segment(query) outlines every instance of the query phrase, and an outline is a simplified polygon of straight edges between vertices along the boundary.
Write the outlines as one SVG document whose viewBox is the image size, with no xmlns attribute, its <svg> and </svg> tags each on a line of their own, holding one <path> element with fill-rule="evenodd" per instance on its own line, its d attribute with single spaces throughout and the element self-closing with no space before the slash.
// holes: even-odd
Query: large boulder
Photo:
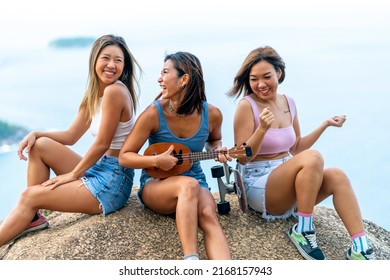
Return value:
<svg viewBox="0 0 390 280">
<path fill-rule="evenodd" d="M 64 213 L 54 212 L 48 216 L 50 227 L 43 231 L 31 233 L 0 249 L 0 259 L 15 260 L 151 260 L 180 260 L 183 256 L 174 217 L 155 214 L 141 205 L 133 192 L 128 205 L 117 212 L 104 217 L 98 215 L 92 216 L 84 214 Z M 219 215 L 221 224 L 227 236 L 233 259 L 240 260 L 296 260 L 303 259 L 287 236 L 287 230 L 296 222 L 295 218 L 268 222 L 261 220 L 259 214 L 252 211 L 245 213 L 241 212 L 235 195 L 225 196 L 230 202 L 232 208 L 228 215 Z M 351 244 L 350 238 L 335 210 L 318 206 L 315 209 L 315 225 L 318 231 L 317 239 L 327 258 L 331 260 L 345 260 L 345 252 Z M 366 220 L 364 222 L 371 244 L 375 248 L 377 259 L 390 260 L 390 232 Z M 207 259 L 205 251 L 202 232 L 198 232 L 198 247 L 202 259 Z M 218 195 L 214 194 L 217 202 Z"/>
</svg>

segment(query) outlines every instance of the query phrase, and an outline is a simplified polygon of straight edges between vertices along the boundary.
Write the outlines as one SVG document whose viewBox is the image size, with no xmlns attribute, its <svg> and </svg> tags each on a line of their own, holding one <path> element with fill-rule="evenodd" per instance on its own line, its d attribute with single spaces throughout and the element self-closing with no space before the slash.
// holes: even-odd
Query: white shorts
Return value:
<svg viewBox="0 0 390 280">
<path fill-rule="evenodd" d="M 266 185 L 267 183 L 269 174 L 275 169 L 282 164 L 291 158 L 293 156 L 289 155 L 285 157 L 280 159 L 267 161 L 260 161 L 250 162 L 245 165 L 238 164 L 238 169 L 242 175 L 249 207 L 256 211 L 262 213 L 262 218 L 268 220 L 281 219 L 285 219 L 293 215 L 295 216 L 296 206 L 295 206 L 283 214 L 281 215 L 272 215 L 268 214 L 266 209 L 265 194 Z"/>
</svg>

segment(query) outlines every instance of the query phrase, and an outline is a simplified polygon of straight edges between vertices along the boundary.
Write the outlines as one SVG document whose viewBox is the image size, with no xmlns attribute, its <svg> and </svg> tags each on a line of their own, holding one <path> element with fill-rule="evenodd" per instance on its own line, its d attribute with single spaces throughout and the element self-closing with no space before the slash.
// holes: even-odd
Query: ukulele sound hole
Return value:
<svg viewBox="0 0 390 280">
<path fill-rule="evenodd" d="M 178 159 L 178 163 L 177 161 L 176 165 L 181 165 L 183 162 L 183 155 L 182 157 L 183 152 L 180 148 L 179 153 L 177 153 L 174 149 L 173 151 L 173 155 Z"/>
</svg>

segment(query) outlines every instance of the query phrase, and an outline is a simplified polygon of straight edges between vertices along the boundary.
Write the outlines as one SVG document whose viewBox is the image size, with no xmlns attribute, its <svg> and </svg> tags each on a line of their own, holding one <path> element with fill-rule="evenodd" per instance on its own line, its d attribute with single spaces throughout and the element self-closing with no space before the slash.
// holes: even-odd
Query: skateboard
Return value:
<svg viewBox="0 0 390 280">
<path fill-rule="evenodd" d="M 236 193 L 238 198 L 240 208 L 245 214 L 248 210 L 248 204 L 245 189 L 243 182 L 242 177 L 238 170 L 234 169 L 233 172 L 235 180 L 234 184 Z"/>
<path fill-rule="evenodd" d="M 217 209 L 219 214 L 228 214 L 231 210 L 229 201 L 225 200 L 225 194 L 235 193 L 237 196 L 239 202 L 239 206 L 242 212 L 246 213 L 248 209 L 247 200 L 245 189 L 242 179 L 241 175 L 238 170 L 231 168 L 226 162 L 222 165 L 214 166 L 211 168 L 212 176 L 213 178 L 217 178 L 219 192 L 220 196 L 220 200 L 217 204 Z M 232 173 L 234 177 L 234 181 L 231 182 L 230 179 Z M 225 175 L 225 182 L 221 179 Z"/>
</svg>

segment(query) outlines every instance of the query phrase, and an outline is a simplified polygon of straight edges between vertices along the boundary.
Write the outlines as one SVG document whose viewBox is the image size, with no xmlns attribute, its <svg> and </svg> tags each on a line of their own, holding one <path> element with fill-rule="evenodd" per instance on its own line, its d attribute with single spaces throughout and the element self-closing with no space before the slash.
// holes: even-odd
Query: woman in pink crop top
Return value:
<svg viewBox="0 0 390 280">
<path fill-rule="evenodd" d="M 313 214 L 314 206 L 329 196 L 333 196 L 334 206 L 352 239 L 352 244 L 345 254 L 348 259 L 373 259 L 375 255 L 369 243 L 364 228 L 359 206 L 349 179 L 343 171 L 337 168 L 324 168 L 324 162 L 321 154 L 317 151 L 309 149 L 329 126 L 341 127 L 346 119 L 346 116 L 337 116 L 327 119 L 315 130 L 306 136 L 301 136 L 298 118 L 294 101 L 290 96 L 278 94 L 278 86 L 285 79 L 285 65 L 283 60 L 273 48 L 266 46 L 251 51 L 244 61 L 234 80 L 234 85 L 227 95 L 238 98 L 244 92 L 244 98 L 240 100 L 236 109 L 234 120 L 234 138 L 237 145 L 245 145 L 252 147 L 253 155 L 247 162 L 240 161 L 238 165 L 242 175 L 247 195 L 249 206 L 255 210 L 262 213 L 262 217 L 266 219 L 286 218 L 292 215 L 298 215 L 298 222 L 288 232 L 289 237 L 305 259 L 323 260 L 325 257 L 316 240 L 316 231 L 313 225 Z"/>
<path fill-rule="evenodd" d="M 133 183 L 134 170 L 120 166 L 118 160 L 119 151 L 124 141 L 118 145 L 121 136 L 117 134 L 126 128 L 128 134 L 131 130 L 137 102 L 135 68 L 138 64 L 129 50 L 124 39 L 118 36 L 104 35 L 96 40 L 92 47 L 90 55 L 89 76 L 89 83 L 77 115 L 69 129 L 63 131 L 31 132 L 21 141 L 18 151 L 19 159 L 27 160 L 23 151 L 28 153 L 28 170 L 27 187 L 13 211 L 9 215 L 0 225 L 0 246 L 12 241 L 30 232 L 48 228 L 48 221 L 39 209 L 46 209 L 56 211 L 106 215 L 117 210 L 126 204 L 130 196 Z M 95 119 L 96 139 L 83 157 L 70 150 L 67 146 L 75 144 L 86 132 Z M 52 170 L 57 176 L 49 179 Z"/>
</svg>

